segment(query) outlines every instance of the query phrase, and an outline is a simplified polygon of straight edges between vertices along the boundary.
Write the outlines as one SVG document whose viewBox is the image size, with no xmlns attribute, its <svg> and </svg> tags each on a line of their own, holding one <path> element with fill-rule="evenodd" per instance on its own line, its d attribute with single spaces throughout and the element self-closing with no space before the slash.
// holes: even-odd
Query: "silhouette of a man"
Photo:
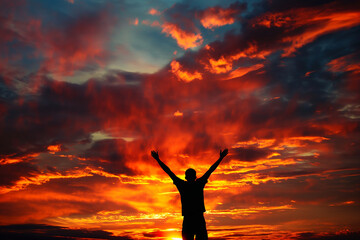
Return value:
<svg viewBox="0 0 360 240">
<path fill-rule="evenodd" d="M 185 173 L 185 178 L 187 181 L 182 180 L 173 173 L 168 166 L 167 166 L 160 160 L 158 152 L 154 151 L 151 152 L 152 157 L 158 162 L 161 167 L 170 177 L 173 181 L 177 188 L 180 194 L 181 198 L 183 221 L 182 236 L 183 240 L 194 240 L 194 236 L 196 236 L 196 240 L 207 240 L 208 238 L 205 220 L 203 213 L 207 210 L 205 210 L 203 189 L 213 171 L 216 169 L 223 159 L 228 153 L 228 149 L 224 149 L 222 152 L 220 149 L 220 157 L 209 169 L 202 177 L 198 178 L 196 176 L 196 171 L 191 168 L 187 169 Z"/>
</svg>

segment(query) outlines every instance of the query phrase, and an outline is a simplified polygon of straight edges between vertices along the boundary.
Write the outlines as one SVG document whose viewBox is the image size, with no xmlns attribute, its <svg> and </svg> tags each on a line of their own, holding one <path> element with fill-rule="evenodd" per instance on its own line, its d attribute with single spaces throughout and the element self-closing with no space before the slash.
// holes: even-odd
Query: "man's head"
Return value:
<svg viewBox="0 0 360 240">
<path fill-rule="evenodd" d="M 194 169 L 190 168 L 186 170 L 185 173 L 185 179 L 189 182 L 195 181 L 196 177 L 196 171 Z"/>
</svg>

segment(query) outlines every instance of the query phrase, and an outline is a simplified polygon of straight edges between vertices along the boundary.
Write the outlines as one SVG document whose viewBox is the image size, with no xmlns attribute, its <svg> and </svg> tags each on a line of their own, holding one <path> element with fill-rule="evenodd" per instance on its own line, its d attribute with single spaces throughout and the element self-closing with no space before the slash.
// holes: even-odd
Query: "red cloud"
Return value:
<svg viewBox="0 0 360 240">
<path fill-rule="evenodd" d="M 357 56 L 354 54 L 350 54 L 345 56 L 334 59 L 328 63 L 329 68 L 330 66 L 329 70 L 333 72 L 352 72 L 355 74 L 360 74 L 360 66 L 355 57 Z"/>
<path fill-rule="evenodd" d="M 360 84 L 359 80 L 360 76 L 360 67 L 358 54 L 354 53 L 355 54 L 351 54 L 331 60 L 327 65 L 329 66 L 329 70 L 334 73 L 346 73 L 346 78 L 345 76 L 346 81 L 345 83 L 348 90 L 355 93 L 359 100 L 360 96 L 359 92 L 360 90 Z"/>
<path fill-rule="evenodd" d="M 253 24 L 253 28 L 259 25 L 268 28 L 279 28 L 286 29 L 284 36 L 279 40 L 283 43 L 290 43 L 284 50 L 283 56 L 288 56 L 295 52 L 299 48 L 313 41 L 320 36 L 326 34 L 336 31 L 353 27 L 360 24 L 360 12 L 353 10 L 338 10 L 336 6 L 329 4 L 329 5 L 316 8 L 301 8 L 289 10 L 284 12 L 270 13 L 264 15 L 256 19 Z M 302 28 L 304 29 L 301 31 L 297 31 Z"/>
</svg>

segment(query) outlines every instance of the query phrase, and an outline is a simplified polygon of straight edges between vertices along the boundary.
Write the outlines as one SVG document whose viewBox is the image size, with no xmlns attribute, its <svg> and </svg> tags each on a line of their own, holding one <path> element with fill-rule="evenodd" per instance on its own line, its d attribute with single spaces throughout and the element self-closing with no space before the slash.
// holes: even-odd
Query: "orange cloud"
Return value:
<svg viewBox="0 0 360 240">
<path fill-rule="evenodd" d="M 213 29 L 213 28 L 222 26 L 234 23 L 236 19 L 235 16 L 238 12 L 238 10 L 236 9 L 230 9 L 232 8 L 225 9 L 217 7 L 212 7 L 205 10 L 201 13 L 200 21 L 203 26 L 208 29 Z"/>
<path fill-rule="evenodd" d="M 296 137 L 288 137 L 276 139 L 262 139 L 252 138 L 254 139 L 248 141 L 238 142 L 232 146 L 233 148 L 250 147 L 254 147 L 262 149 L 264 148 L 268 148 L 274 150 L 282 150 L 285 148 L 283 147 L 288 147 L 299 148 L 307 146 L 309 142 L 318 143 L 320 143 L 327 140 L 331 140 L 329 138 L 318 136 L 298 136 Z M 271 153 L 270 157 L 271 156 L 277 156 L 278 154 Z"/>
<path fill-rule="evenodd" d="M 276 139 L 260 139 L 254 138 L 251 140 L 242 142 L 238 142 L 232 147 L 242 147 L 249 146 L 253 145 L 259 148 L 266 148 L 272 146 L 276 141 Z"/>
<path fill-rule="evenodd" d="M 291 20 L 292 19 L 288 16 L 284 15 L 284 13 L 272 13 L 274 14 L 270 14 L 260 17 L 262 18 L 257 19 L 256 24 L 253 24 L 253 26 L 257 25 L 261 25 L 267 27 L 267 28 L 276 27 L 281 27 L 289 24 Z"/>
<path fill-rule="evenodd" d="M 344 206 L 348 205 L 355 204 L 355 201 L 347 201 L 343 202 L 335 203 L 328 205 L 331 206 Z"/>
<path fill-rule="evenodd" d="M 131 23 L 136 26 L 139 24 L 139 19 L 138 18 L 134 18 L 136 19 L 131 22 Z M 143 22 L 145 21 L 144 19 Z"/>
<path fill-rule="evenodd" d="M 258 214 L 263 212 L 272 211 L 295 210 L 293 209 L 297 209 L 291 205 L 282 205 L 278 206 L 264 206 L 250 207 L 245 209 L 241 209 L 221 210 L 209 210 L 207 214 L 212 215 L 231 216 L 235 219 L 239 219 L 245 217 L 243 216 L 248 216 L 254 214 Z"/>
<path fill-rule="evenodd" d="M 41 185 L 53 179 L 81 178 L 92 176 L 95 174 L 107 177 L 120 178 L 119 176 L 105 172 L 100 168 L 86 167 L 82 169 L 76 169 L 67 171 L 64 173 L 56 172 L 52 172 L 48 173 L 44 172 L 30 176 L 26 177 L 22 177 L 11 186 L 0 186 L 0 194 L 7 193 L 11 191 L 17 191 L 22 190 L 31 185 Z"/>
<path fill-rule="evenodd" d="M 57 152 L 61 151 L 61 145 L 59 144 L 57 145 L 51 145 L 47 147 L 47 149 L 51 154 L 55 154 Z"/>
<path fill-rule="evenodd" d="M 229 76 L 225 79 L 231 79 L 241 77 L 250 72 L 255 71 L 265 66 L 262 64 L 257 64 L 247 67 L 240 67 L 233 71 L 229 73 Z"/>
<path fill-rule="evenodd" d="M 178 25 L 171 23 L 165 22 L 162 26 L 162 32 L 166 33 L 168 37 L 169 35 L 177 41 L 177 43 L 180 47 L 184 49 L 193 48 L 201 45 L 203 41 L 203 39 L 200 33 L 194 33 L 186 31 L 180 28 Z"/>
<path fill-rule="evenodd" d="M 182 116 L 183 116 L 183 113 L 177 110 L 173 115 L 177 117 Z"/>
<path fill-rule="evenodd" d="M 171 66 L 171 70 L 170 71 L 180 80 L 186 82 L 190 82 L 196 79 L 201 80 L 202 80 L 202 74 L 196 71 L 192 73 L 189 72 L 183 69 L 179 62 L 178 62 L 175 60 L 173 60 L 170 65 Z"/>
<path fill-rule="evenodd" d="M 161 13 L 156 9 L 152 8 L 147 12 L 151 15 L 160 15 Z"/>
<path fill-rule="evenodd" d="M 212 59 L 209 59 L 209 61 L 210 67 L 208 68 L 210 71 L 210 72 L 218 74 L 223 73 L 224 73 L 228 72 L 232 70 L 232 64 L 233 60 L 232 58 L 228 58 L 228 59 L 223 56 L 216 60 Z"/>
<path fill-rule="evenodd" d="M 10 164 L 20 162 L 23 160 L 20 158 L 3 158 L 1 159 L 0 160 L 0 165 L 5 164 Z"/>
<path fill-rule="evenodd" d="M 223 55 L 217 59 L 209 58 L 208 63 L 204 65 L 206 69 L 213 73 L 217 74 L 230 72 L 233 68 L 233 62 L 242 58 L 254 58 L 265 59 L 266 56 L 272 52 L 270 51 L 259 51 L 258 46 L 254 43 L 250 43 L 247 48 L 243 50 L 233 54 L 227 55 Z M 228 79 L 236 77 L 236 75 L 244 75 L 247 73 L 246 70 L 251 71 L 257 70 L 263 66 L 262 64 L 256 64 L 246 69 L 244 68 L 239 68 L 231 73 Z M 205 48 L 210 52 L 213 51 L 210 47 Z"/>
<path fill-rule="evenodd" d="M 7 164 L 11 164 L 26 161 L 36 158 L 39 154 L 40 153 L 34 153 L 19 157 L 14 157 L 10 156 L 2 158 L 0 158 L 0 165 Z"/>
</svg>

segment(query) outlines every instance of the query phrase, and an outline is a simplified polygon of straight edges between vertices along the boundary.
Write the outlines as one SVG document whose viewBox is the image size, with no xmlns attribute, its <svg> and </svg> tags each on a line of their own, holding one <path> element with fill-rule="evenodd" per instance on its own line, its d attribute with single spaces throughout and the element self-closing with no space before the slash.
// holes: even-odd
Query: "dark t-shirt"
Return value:
<svg viewBox="0 0 360 240">
<path fill-rule="evenodd" d="M 207 179 L 203 177 L 196 179 L 196 181 L 192 182 L 185 181 L 177 177 L 176 177 L 173 181 L 177 188 L 181 196 L 182 210 L 182 214 L 183 216 L 188 215 L 192 215 L 201 214 L 207 210 L 205 210 L 204 199 L 204 195 L 203 190 L 207 181 Z"/>
</svg>

